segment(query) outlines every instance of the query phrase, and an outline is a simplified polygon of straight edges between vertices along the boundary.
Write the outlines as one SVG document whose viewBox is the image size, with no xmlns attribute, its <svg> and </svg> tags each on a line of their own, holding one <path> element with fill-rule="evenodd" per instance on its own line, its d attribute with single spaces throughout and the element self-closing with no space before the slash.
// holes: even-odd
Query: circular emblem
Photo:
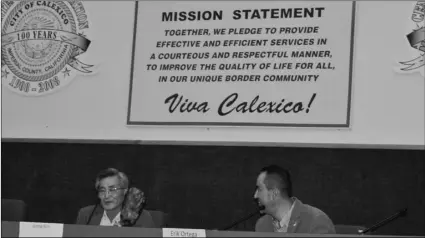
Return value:
<svg viewBox="0 0 425 238">
<path fill-rule="evenodd" d="M 42 95 L 52 92 L 65 85 L 74 77 L 76 72 L 91 73 L 89 69 L 93 65 L 87 65 L 79 61 L 76 57 L 87 51 L 90 42 L 86 37 L 88 27 L 87 16 L 81 1 L 23 1 L 13 2 L 2 2 L 2 9 L 6 9 L 6 14 L 2 15 L 2 83 L 16 92 L 28 95 Z"/>
</svg>

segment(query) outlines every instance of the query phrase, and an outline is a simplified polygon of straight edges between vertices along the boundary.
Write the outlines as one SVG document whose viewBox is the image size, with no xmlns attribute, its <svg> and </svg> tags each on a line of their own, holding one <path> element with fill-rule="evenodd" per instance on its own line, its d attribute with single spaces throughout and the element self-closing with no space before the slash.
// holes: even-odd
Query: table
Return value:
<svg viewBox="0 0 425 238">
<path fill-rule="evenodd" d="M 63 237 L 162 237 L 162 229 L 154 228 L 144 228 L 122 227 L 109 227 L 85 225 L 63 224 Z M 322 235 L 312 234 L 294 234 L 272 233 L 249 232 L 233 231 L 225 231 L 205 230 L 206 237 L 286 237 L 358 237 L 361 235 L 356 235 L 326 234 Z M 20 222 L 12 222 L 2 221 L 2 237 L 19 237 L 19 232 Z M 371 237 L 369 238 L 392 238 L 403 238 L 424 237 L 422 236 L 393 236 L 365 235 L 360 236 L 363 238 Z M 48 222 L 43 224 L 49 224 Z"/>
</svg>

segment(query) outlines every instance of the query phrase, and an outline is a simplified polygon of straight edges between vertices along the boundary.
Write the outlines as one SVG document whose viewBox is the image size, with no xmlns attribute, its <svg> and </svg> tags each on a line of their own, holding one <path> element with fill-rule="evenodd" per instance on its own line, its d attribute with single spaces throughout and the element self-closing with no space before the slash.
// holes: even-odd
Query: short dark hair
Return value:
<svg viewBox="0 0 425 238">
<path fill-rule="evenodd" d="M 120 182 L 121 187 L 126 188 L 128 188 L 129 184 L 129 180 L 126 174 L 114 168 L 108 168 L 99 172 L 97 176 L 96 177 L 95 188 L 98 189 L 100 181 L 105 178 L 110 177 L 117 176 Z"/>
<path fill-rule="evenodd" d="M 269 165 L 269 166 L 262 168 L 260 172 L 264 172 L 266 175 L 265 180 L 264 178 L 264 183 L 267 189 L 272 189 L 276 188 L 277 189 L 282 193 L 286 194 L 288 197 L 292 197 L 292 184 L 291 177 L 289 171 L 277 165 Z"/>
</svg>

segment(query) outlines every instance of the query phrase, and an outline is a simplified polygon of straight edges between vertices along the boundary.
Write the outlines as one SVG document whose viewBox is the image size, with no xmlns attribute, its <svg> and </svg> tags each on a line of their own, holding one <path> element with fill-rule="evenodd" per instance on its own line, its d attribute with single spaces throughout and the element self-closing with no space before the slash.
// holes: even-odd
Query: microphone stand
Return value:
<svg viewBox="0 0 425 238">
<path fill-rule="evenodd" d="M 222 229 L 220 230 L 227 230 L 232 228 L 238 224 L 243 222 L 249 219 L 258 214 L 259 214 L 260 210 L 258 210 L 254 212 L 245 217 L 244 217 L 241 219 L 235 222 L 230 225 L 225 227 Z"/>
<path fill-rule="evenodd" d="M 359 234 L 364 234 L 370 232 L 372 232 L 385 225 L 398 218 L 406 215 L 407 213 L 407 208 L 406 208 L 402 210 L 383 220 L 372 226 L 371 227 L 359 232 Z"/>
</svg>

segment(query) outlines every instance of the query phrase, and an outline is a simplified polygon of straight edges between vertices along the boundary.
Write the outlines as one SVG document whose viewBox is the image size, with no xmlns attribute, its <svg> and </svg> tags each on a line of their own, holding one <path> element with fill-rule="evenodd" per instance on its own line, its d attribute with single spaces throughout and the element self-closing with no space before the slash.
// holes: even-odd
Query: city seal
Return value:
<svg viewBox="0 0 425 238">
<path fill-rule="evenodd" d="M 413 23 L 414 30 L 407 35 L 406 36 L 407 41 L 411 48 L 415 49 L 413 55 L 413 59 L 407 61 L 399 62 L 401 67 L 398 71 L 411 73 L 414 72 L 419 72 L 423 76 L 425 76 L 425 15 L 425 0 L 420 0 L 422 1 L 417 1 L 414 7 L 413 12 L 411 16 Z"/>
<path fill-rule="evenodd" d="M 93 66 L 82 63 L 79 59 L 88 49 L 91 42 L 87 37 L 89 33 L 89 26 L 87 14 L 81 1 L 71 0 L 67 1 L 2 1 L 2 36 L 1 40 L 2 46 L 1 59 L 2 81 L 3 85 L 20 94 L 32 96 L 43 95 L 54 92 L 66 85 L 75 77 L 77 73 L 90 74 Z"/>
</svg>

